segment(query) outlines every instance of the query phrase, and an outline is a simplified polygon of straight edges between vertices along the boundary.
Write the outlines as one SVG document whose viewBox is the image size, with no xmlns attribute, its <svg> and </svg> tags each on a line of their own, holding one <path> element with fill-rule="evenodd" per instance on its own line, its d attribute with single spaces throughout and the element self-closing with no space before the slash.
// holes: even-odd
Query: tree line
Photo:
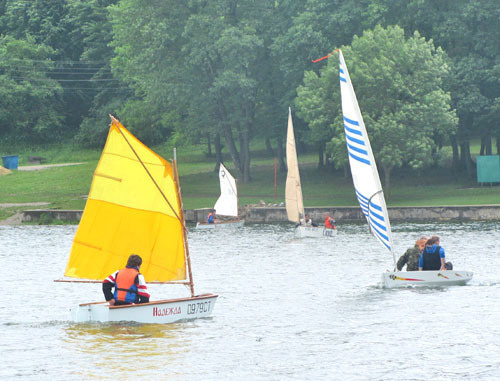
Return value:
<svg viewBox="0 0 500 381">
<path fill-rule="evenodd" d="M 496 153 L 500 153 L 500 10 L 497 0 L 307 0 L 303 1 L 237 0 L 0 0 L 0 137 L 1 141 L 30 144 L 63 141 L 90 147 L 103 146 L 111 113 L 117 115 L 145 144 L 157 144 L 169 139 L 206 143 L 215 154 L 215 164 L 220 161 L 223 149 L 227 149 L 241 181 L 251 181 L 250 143 L 256 138 L 264 139 L 284 167 L 284 142 L 288 106 L 292 107 L 297 140 L 318 151 L 318 164 L 340 168 L 346 165 L 345 143 L 342 130 L 337 59 L 335 54 L 319 62 L 312 62 L 339 47 L 343 50 L 377 159 L 389 184 L 391 171 L 397 167 L 424 168 L 438 163 L 442 146 L 451 145 L 453 152 L 453 169 L 473 175 L 474 167 L 470 152 L 470 139 L 481 138 L 481 154 L 493 154 L 496 139 Z"/>
</svg>

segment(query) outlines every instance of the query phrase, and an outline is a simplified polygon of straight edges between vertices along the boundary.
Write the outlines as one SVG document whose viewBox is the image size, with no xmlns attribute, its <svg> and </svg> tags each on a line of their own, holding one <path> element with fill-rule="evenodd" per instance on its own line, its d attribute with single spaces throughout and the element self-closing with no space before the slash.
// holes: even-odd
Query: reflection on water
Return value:
<svg viewBox="0 0 500 381">
<path fill-rule="evenodd" d="M 500 374 L 500 309 L 496 308 L 500 287 L 500 239 L 499 224 L 474 222 L 465 224 L 395 224 L 393 228 L 396 253 L 401 254 L 421 235 L 437 234 L 455 268 L 473 271 L 476 275 L 469 285 L 446 288 L 409 288 L 388 290 L 381 287 L 381 273 L 393 266 L 392 257 L 371 237 L 363 224 L 343 225 L 335 239 L 295 239 L 290 225 L 250 225 L 235 231 L 190 231 L 189 236 L 196 293 L 213 292 L 220 295 L 211 318 L 166 325 L 130 324 L 74 324 L 69 321 L 69 308 L 76 303 L 101 300 L 101 286 L 52 282 L 63 275 L 75 226 L 0 226 L 0 263 L 9 288 L 0 307 L 0 350 L 6 367 L 0 367 L 0 379 L 134 379 L 140 377 L 148 379 L 347 379 L 356 380 L 459 379 L 492 380 Z M 150 285 L 153 299 L 189 294 L 184 286 Z"/>
</svg>

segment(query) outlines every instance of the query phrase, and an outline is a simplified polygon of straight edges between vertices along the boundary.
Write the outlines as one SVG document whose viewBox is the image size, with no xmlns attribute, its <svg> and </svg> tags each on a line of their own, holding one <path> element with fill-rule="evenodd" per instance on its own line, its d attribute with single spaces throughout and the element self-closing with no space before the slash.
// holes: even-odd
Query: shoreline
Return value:
<svg viewBox="0 0 500 381">
<path fill-rule="evenodd" d="M 418 222 L 467 221 L 500 221 L 500 204 L 487 205 L 447 206 L 422 206 L 388 207 L 389 217 L 392 221 Z M 42 222 L 48 224 L 61 222 L 78 224 L 83 214 L 83 210 L 35 209 L 18 213 L 0 222 L 0 225 L 19 225 L 25 223 L 36 224 Z M 288 222 L 285 206 L 262 206 L 251 205 L 239 208 L 240 218 L 249 223 L 279 223 Z M 365 218 L 359 206 L 343 207 L 327 206 L 329 207 L 309 207 L 305 208 L 306 213 L 309 213 L 314 221 L 322 221 L 324 213 L 328 212 L 337 222 L 363 222 Z M 202 209 L 185 210 L 185 220 L 189 223 L 195 223 L 201 221 L 205 221 L 209 212 L 213 208 L 200 208 Z"/>
</svg>

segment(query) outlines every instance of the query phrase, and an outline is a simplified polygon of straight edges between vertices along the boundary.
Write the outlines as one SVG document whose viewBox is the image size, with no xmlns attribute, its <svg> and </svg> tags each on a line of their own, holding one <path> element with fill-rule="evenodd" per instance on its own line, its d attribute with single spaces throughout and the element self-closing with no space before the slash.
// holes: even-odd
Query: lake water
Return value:
<svg viewBox="0 0 500 381">
<path fill-rule="evenodd" d="M 377 380 L 500 380 L 500 222 L 456 224 L 409 224 L 393 226 L 396 251 L 400 255 L 422 234 L 437 234 L 455 268 L 475 272 L 474 278 L 468 285 L 439 289 L 385 289 L 380 286 L 381 273 L 392 266 L 392 256 L 368 233 L 365 225 L 341 225 L 335 239 L 294 239 L 291 225 L 250 225 L 236 231 L 190 231 L 189 238 L 196 293 L 214 292 L 220 295 L 211 318 L 168 325 L 106 324 L 74 324 L 69 321 L 69 307 L 78 303 L 102 300 L 101 286 L 97 284 L 53 283 L 63 275 L 76 226 L 0 226 L 0 265 L 4 272 L 4 296 L 0 308 L 0 379 L 41 380 L 167 379 L 172 380 L 278 380 L 286 379 Z M 151 285 L 152 299 L 189 295 L 185 286 Z"/>
</svg>

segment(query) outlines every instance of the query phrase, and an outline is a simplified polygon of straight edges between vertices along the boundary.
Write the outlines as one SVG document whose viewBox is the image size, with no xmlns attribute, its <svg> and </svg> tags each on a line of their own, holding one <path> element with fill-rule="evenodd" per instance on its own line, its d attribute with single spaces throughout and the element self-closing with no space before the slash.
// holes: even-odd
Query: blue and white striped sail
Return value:
<svg viewBox="0 0 500 381">
<path fill-rule="evenodd" d="M 344 126 L 349 160 L 356 196 L 369 225 L 372 233 L 394 256 L 391 228 L 384 196 L 377 168 L 365 126 L 343 56 L 339 49 L 340 70 L 339 72 Z"/>
</svg>

